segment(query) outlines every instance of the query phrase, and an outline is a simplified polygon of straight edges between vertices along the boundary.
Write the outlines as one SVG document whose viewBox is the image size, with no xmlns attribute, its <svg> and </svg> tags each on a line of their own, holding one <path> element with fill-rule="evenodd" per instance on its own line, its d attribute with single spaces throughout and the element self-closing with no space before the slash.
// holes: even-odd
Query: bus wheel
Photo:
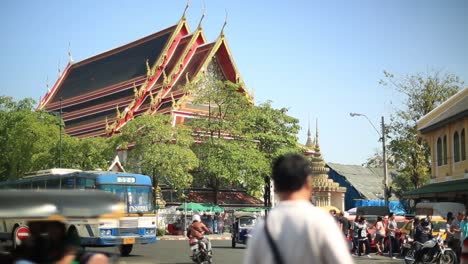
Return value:
<svg viewBox="0 0 468 264">
<path fill-rule="evenodd" d="M 133 246 L 133 245 L 129 244 L 131 245 L 121 245 L 120 244 L 119 249 L 121 256 L 128 256 L 132 250 Z"/>
<path fill-rule="evenodd" d="M 13 232 L 12 238 L 13 244 L 13 248 L 16 248 L 22 244 L 22 243 L 26 238 L 30 236 L 30 231 L 28 227 L 26 226 L 16 226 Z"/>
</svg>

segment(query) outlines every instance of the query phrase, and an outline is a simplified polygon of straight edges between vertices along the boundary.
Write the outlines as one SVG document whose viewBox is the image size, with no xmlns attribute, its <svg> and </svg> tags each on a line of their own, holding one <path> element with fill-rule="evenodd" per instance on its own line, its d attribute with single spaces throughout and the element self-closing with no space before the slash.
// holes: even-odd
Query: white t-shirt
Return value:
<svg viewBox="0 0 468 264">
<path fill-rule="evenodd" d="M 309 201 L 282 201 L 270 212 L 267 218 L 270 234 L 280 253 L 284 263 L 343 264 L 348 264 L 353 263 L 349 249 L 345 242 L 345 238 L 333 219 L 329 213 L 321 209 L 314 207 Z M 266 236 L 264 226 L 264 221 L 260 221 L 255 227 L 252 233 L 253 237 L 249 240 L 244 260 L 244 264 L 258 264 L 260 263 L 271 264 L 275 263 L 273 251 Z"/>
</svg>

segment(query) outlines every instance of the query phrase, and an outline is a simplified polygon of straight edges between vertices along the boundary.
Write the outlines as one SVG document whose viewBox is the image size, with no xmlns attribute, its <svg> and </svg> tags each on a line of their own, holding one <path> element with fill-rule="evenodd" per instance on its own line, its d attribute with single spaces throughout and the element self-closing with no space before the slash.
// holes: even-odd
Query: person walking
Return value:
<svg viewBox="0 0 468 264">
<path fill-rule="evenodd" d="M 377 219 L 377 221 L 375 223 L 376 235 L 374 240 L 377 251 L 376 255 L 383 255 L 383 241 L 385 237 L 385 225 L 384 225 L 382 216 L 378 216 Z"/>
<path fill-rule="evenodd" d="M 353 244 L 352 245 L 352 254 L 353 256 L 357 256 L 358 252 L 358 229 L 357 225 L 361 217 L 362 216 L 358 215 L 355 218 L 355 219 L 351 224 L 350 228 L 351 232 L 351 236 Z"/>
<path fill-rule="evenodd" d="M 389 241 L 389 257 L 393 259 L 395 259 L 397 258 L 393 256 L 393 252 L 396 247 L 396 236 L 397 226 L 394 213 L 390 213 L 389 215 L 387 227 L 387 234 Z"/>
<path fill-rule="evenodd" d="M 244 260 L 245 264 L 276 263 L 280 264 L 285 263 L 346 264 L 353 263 L 341 231 L 337 225 L 329 225 L 334 220 L 330 214 L 314 206 L 310 201 L 312 193 L 311 170 L 309 164 L 301 154 L 287 154 L 279 157 L 274 161 L 272 175 L 275 189 L 280 199 L 278 205 L 272 209 L 266 218 L 255 226 L 253 232 L 254 236 L 249 240 Z"/>
<path fill-rule="evenodd" d="M 367 235 L 367 228 L 368 230 L 367 224 L 364 217 L 362 215 L 356 225 L 358 229 L 357 233 L 358 235 L 358 256 L 361 256 L 364 252 L 363 246 L 365 246 L 365 256 L 370 257 L 368 258 L 372 257 L 369 255 L 370 249 L 370 244 Z"/>
</svg>

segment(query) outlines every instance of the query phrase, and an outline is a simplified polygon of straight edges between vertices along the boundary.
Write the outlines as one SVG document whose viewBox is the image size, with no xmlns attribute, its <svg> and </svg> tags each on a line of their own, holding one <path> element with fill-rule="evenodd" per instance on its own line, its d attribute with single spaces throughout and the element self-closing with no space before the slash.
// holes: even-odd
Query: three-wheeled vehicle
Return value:
<svg viewBox="0 0 468 264">
<path fill-rule="evenodd" d="M 252 212 L 248 212 L 236 211 L 234 214 L 234 219 L 232 231 L 232 248 L 236 248 L 236 244 L 242 244 L 246 245 L 248 238 L 252 237 L 251 231 L 255 225 L 257 218 L 256 214 Z"/>
<path fill-rule="evenodd" d="M 99 254 L 84 251 L 80 246 L 80 238 L 76 230 L 77 226 L 84 225 L 88 226 L 104 219 L 115 220 L 122 216 L 124 211 L 124 206 L 117 195 L 102 191 L 68 190 L 44 190 L 40 191 L 20 190 L 1 190 L 0 195 L 0 238 L 4 240 L 11 240 L 12 247 L 0 247 L 0 263 L 13 263 L 19 260 L 30 261 L 34 263 L 53 263 L 71 256 L 76 259 L 93 257 L 109 258 L 110 261 L 116 260 L 117 256 L 105 253 Z"/>
</svg>

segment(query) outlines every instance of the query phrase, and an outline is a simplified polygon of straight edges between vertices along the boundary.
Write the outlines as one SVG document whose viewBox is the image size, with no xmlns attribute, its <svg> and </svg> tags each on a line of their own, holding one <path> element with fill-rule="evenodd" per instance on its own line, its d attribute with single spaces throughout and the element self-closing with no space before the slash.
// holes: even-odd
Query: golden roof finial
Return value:
<svg viewBox="0 0 468 264">
<path fill-rule="evenodd" d="M 187 0 L 186 6 L 183 13 L 181 20 L 185 20 L 186 18 L 186 12 L 189 6 L 189 4 L 190 0 Z"/>
<path fill-rule="evenodd" d="M 71 44 L 69 41 L 68 52 L 68 56 L 70 65 L 71 64 L 73 63 L 73 60 L 71 52 Z"/>
<path fill-rule="evenodd" d="M 225 11 L 226 15 L 225 17 L 225 21 L 223 25 L 221 30 L 220 35 L 222 38 L 224 35 L 224 29 L 227 24 L 228 14 L 226 9 Z"/>
<path fill-rule="evenodd" d="M 198 25 L 198 29 L 201 29 L 202 27 L 202 21 L 206 14 L 206 3 L 204 2 L 203 12 L 202 17 L 201 17 Z"/>
<path fill-rule="evenodd" d="M 46 83 L 47 93 L 50 93 L 51 91 L 50 86 L 49 88 L 49 84 L 48 75 L 46 78 Z"/>
<path fill-rule="evenodd" d="M 315 140 L 315 144 L 318 148 L 319 144 L 319 136 L 318 121 L 318 117 L 316 120 L 316 133 Z"/>
<path fill-rule="evenodd" d="M 310 118 L 309 116 L 308 126 L 307 139 L 306 143 L 306 147 L 311 148 L 313 148 L 315 144 L 313 140 L 312 140 L 310 128 Z"/>
</svg>

